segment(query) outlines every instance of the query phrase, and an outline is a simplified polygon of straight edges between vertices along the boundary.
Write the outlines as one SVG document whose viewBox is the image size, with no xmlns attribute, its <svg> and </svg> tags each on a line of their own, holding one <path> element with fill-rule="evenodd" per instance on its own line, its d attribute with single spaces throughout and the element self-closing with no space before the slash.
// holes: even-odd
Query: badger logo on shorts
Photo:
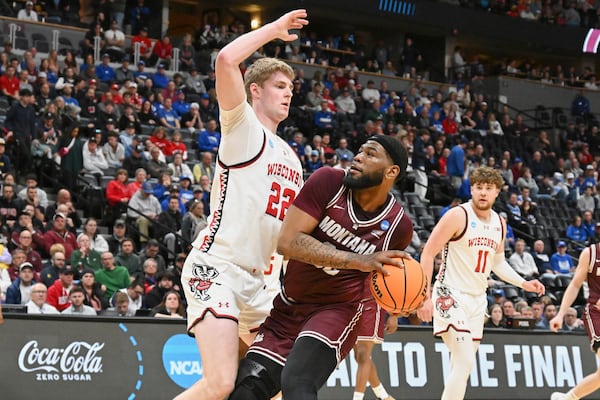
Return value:
<svg viewBox="0 0 600 400">
<path fill-rule="evenodd" d="M 192 293 L 193 293 L 194 297 L 203 301 L 209 300 L 211 297 L 208 293 L 208 291 L 213 284 L 213 281 L 220 273 L 213 267 L 207 265 L 193 264 L 192 271 L 193 277 L 189 280 L 188 284 Z"/>
<path fill-rule="evenodd" d="M 449 310 L 457 307 L 457 305 L 453 297 L 452 297 L 448 288 L 444 286 L 437 286 L 437 293 L 438 297 L 436 301 L 435 307 L 441 317 L 446 318 L 450 318 Z"/>
</svg>

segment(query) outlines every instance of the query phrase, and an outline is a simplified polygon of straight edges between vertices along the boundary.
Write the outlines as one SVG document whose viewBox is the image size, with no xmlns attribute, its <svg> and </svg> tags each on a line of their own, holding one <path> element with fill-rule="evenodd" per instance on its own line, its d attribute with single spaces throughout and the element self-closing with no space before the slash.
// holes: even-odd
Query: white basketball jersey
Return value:
<svg viewBox="0 0 600 400">
<path fill-rule="evenodd" d="M 481 221 L 474 212 L 470 201 L 459 206 L 466 213 L 466 224 L 461 235 L 447 243 L 443 251 L 443 262 L 437 277 L 438 282 L 450 288 L 474 295 L 481 295 L 487 288 L 487 279 L 491 272 L 497 250 L 501 244 L 504 234 L 500 218 L 495 211 L 491 210 L 490 218 L 488 222 Z"/>
<path fill-rule="evenodd" d="M 264 279 L 267 290 L 271 293 L 273 298 L 281 292 L 281 280 L 282 270 L 287 264 L 287 259 L 285 262 L 283 256 L 276 252 L 271 255 L 270 260 L 270 264 L 264 272 Z"/>
<path fill-rule="evenodd" d="M 231 111 L 221 111 L 222 126 L 232 129 L 222 140 L 211 190 L 210 211 L 207 227 L 200 232 L 193 245 L 201 251 L 229 261 L 249 270 L 265 271 L 269 268 L 271 256 L 274 252 L 282 222 L 287 210 L 292 203 L 303 184 L 303 173 L 301 164 L 296 154 L 286 142 L 275 134 L 269 131 L 259 122 L 250 106 L 246 104 Z M 260 144 L 259 151 L 254 153 L 251 158 L 244 162 L 228 165 L 222 161 L 222 155 L 226 159 L 230 159 L 237 154 L 246 154 L 250 142 Z"/>
</svg>

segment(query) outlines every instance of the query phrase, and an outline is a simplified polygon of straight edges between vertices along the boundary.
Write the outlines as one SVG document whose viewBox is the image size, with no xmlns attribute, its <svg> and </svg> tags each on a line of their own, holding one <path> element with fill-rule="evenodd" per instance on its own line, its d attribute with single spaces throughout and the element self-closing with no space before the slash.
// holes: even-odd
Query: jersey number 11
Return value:
<svg viewBox="0 0 600 400">
<path fill-rule="evenodd" d="M 478 252 L 478 256 L 477 265 L 475 269 L 475 272 L 480 273 L 478 272 L 485 273 L 486 269 L 489 251 L 479 250 Z"/>
</svg>

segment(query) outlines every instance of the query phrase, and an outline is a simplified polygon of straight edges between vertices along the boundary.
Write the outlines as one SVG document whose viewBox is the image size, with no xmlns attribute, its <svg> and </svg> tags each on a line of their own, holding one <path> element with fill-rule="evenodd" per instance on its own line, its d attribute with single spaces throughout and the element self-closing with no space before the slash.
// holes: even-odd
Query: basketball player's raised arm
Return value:
<svg viewBox="0 0 600 400">
<path fill-rule="evenodd" d="M 502 280 L 515 286 L 522 288 L 527 291 L 534 292 L 541 296 L 545 291 L 545 287 L 537 280 L 527 281 L 516 272 L 508 263 L 505 258 L 504 247 L 505 249 L 505 237 L 498 247 L 494 259 L 494 264 L 491 270 Z M 503 232 L 506 232 L 506 224 L 504 220 L 502 220 Z"/>
<path fill-rule="evenodd" d="M 423 249 L 420 260 L 421 266 L 426 274 L 429 287 L 427 293 L 427 297 L 422 306 L 417 312 L 417 316 L 424 322 L 429 322 L 432 320 L 433 306 L 431 300 L 431 284 L 433 277 L 433 272 L 434 258 L 444 247 L 451 239 L 461 234 L 466 227 L 466 213 L 462 207 L 454 207 L 446 212 L 434 228 Z"/>
<path fill-rule="evenodd" d="M 591 251 L 589 246 L 581 252 L 577 266 L 572 279 L 564 293 L 558 313 L 549 323 L 550 329 L 556 333 L 562 326 L 563 324 L 564 315 L 574 302 L 583 283 L 587 278 L 588 273 L 591 261 Z M 598 302 L 595 306 L 598 307 Z"/>
<path fill-rule="evenodd" d="M 245 34 L 236 39 L 222 49 L 219 53 L 215 63 L 217 99 L 221 108 L 225 110 L 231 110 L 246 100 L 246 96 L 243 79 L 239 66 L 246 59 L 253 54 L 256 49 L 273 40 L 278 39 L 286 41 L 292 41 L 297 39 L 297 34 L 289 34 L 289 29 L 299 29 L 308 24 L 306 10 L 294 10 L 284 15 L 275 21 L 267 24 L 260 28 Z"/>
<path fill-rule="evenodd" d="M 292 205 L 287 211 L 278 240 L 277 251 L 285 257 L 311 264 L 318 267 L 327 267 L 340 270 L 347 269 L 354 269 L 366 272 L 377 270 L 387 275 L 390 275 L 383 267 L 384 263 L 402 267 L 401 263 L 392 258 L 404 258 L 409 257 L 408 253 L 397 250 L 378 252 L 368 255 L 362 255 L 348 251 L 338 250 L 329 245 L 322 243 L 310 235 L 317 227 L 319 221 L 309 214 L 296 206 Z"/>
</svg>

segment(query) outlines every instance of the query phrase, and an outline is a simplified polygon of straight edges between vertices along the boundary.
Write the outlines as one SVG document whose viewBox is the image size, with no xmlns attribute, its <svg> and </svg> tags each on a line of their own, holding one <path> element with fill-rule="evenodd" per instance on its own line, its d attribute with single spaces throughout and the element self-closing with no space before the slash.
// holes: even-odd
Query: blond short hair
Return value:
<svg viewBox="0 0 600 400">
<path fill-rule="evenodd" d="M 117 292 L 115 295 L 115 304 L 129 303 L 129 298 L 127 294 L 123 292 Z"/>
<path fill-rule="evenodd" d="M 285 75 L 292 81 L 295 75 L 293 69 L 286 63 L 278 59 L 266 57 L 257 59 L 246 71 L 244 78 L 244 82 L 247 98 L 249 103 L 252 104 L 252 99 L 250 89 L 250 85 L 255 82 L 258 86 L 263 87 L 264 82 L 270 78 L 275 72 L 281 72 Z"/>
<path fill-rule="evenodd" d="M 65 249 L 63 244 L 59 243 L 55 243 L 50 247 L 49 252 L 50 256 L 53 257 L 55 253 L 60 252 L 64 254 L 65 253 Z"/>
</svg>

